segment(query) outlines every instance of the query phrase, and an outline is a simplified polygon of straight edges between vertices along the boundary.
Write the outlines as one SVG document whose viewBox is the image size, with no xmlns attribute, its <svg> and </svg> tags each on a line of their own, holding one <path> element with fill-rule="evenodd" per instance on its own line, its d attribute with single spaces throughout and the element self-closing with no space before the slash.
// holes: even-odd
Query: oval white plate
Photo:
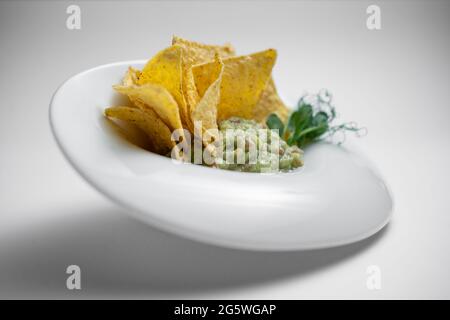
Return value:
<svg viewBox="0 0 450 320">
<path fill-rule="evenodd" d="M 329 144 L 318 144 L 307 149 L 304 168 L 293 172 L 268 175 L 234 172 L 187 164 L 175 164 L 170 159 L 144 150 L 125 140 L 103 116 L 103 109 L 108 106 L 121 104 L 123 100 L 112 89 L 111 84 L 119 83 L 129 65 L 140 69 L 146 61 L 129 61 L 100 66 L 83 72 L 67 80 L 56 92 L 50 105 L 50 122 L 58 144 L 69 161 L 84 178 L 107 197 L 127 208 L 138 218 L 156 227 L 187 237 L 206 242 L 230 247 L 263 250 L 289 250 L 319 248 L 341 245 L 363 239 L 377 232 L 388 222 L 392 209 L 391 196 L 383 181 L 365 160 L 341 147 Z"/>
</svg>

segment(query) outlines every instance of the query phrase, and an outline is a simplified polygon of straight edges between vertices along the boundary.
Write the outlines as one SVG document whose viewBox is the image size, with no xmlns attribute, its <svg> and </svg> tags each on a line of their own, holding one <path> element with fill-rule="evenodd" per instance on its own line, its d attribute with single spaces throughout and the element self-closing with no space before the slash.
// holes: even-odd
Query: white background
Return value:
<svg viewBox="0 0 450 320">
<path fill-rule="evenodd" d="M 82 11 L 82 30 L 68 31 L 65 26 L 67 2 L 0 2 L 0 90 L 2 103 L 0 107 L 0 298 L 214 298 L 280 299 L 321 298 L 450 298 L 450 254 L 449 153 L 450 49 L 450 3 L 441 1 L 343 2 L 257 1 L 139 2 L 78 2 Z M 116 61 L 147 58 L 170 43 L 172 34 L 199 41 L 215 43 L 232 42 L 240 54 L 274 47 L 279 51 L 274 73 L 279 89 L 288 100 L 294 101 L 305 90 L 316 91 L 325 86 L 334 93 L 341 119 L 354 120 L 369 129 L 369 135 L 356 141 L 378 166 L 394 194 L 395 208 L 393 220 L 381 233 L 362 242 L 339 248 L 305 252 L 267 253 L 233 250 L 201 244 L 160 232 L 128 217 L 126 211 L 111 204 L 80 178 L 62 157 L 52 138 L 48 121 L 48 106 L 52 93 L 64 79 L 87 68 Z M 82 291 L 70 291 L 65 288 L 66 266 L 78 264 L 82 271 Z M 382 31 L 369 31 L 366 27 L 366 7 L 374 2 L 382 9 Z M 366 268 L 374 264 L 381 268 L 382 290 L 368 290 Z M 292 87 L 294 81 L 299 90 L 295 92 L 283 92 L 283 87 Z"/>
</svg>

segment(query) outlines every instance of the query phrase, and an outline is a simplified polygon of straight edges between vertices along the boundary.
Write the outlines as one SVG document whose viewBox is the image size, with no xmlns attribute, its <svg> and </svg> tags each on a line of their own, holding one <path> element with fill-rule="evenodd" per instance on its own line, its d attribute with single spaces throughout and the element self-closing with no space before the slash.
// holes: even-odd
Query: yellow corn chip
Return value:
<svg viewBox="0 0 450 320">
<path fill-rule="evenodd" d="M 234 48 L 229 44 L 221 46 L 217 45 L 208 45 L 192 41 L 187 40 L 173 35 L 172 44 L 180 46 L 184 48 L 186 52 L 184 60 L 189 67 L 198 64 L 209 62 L 214 60 L 216 52 L 221 58 L 225 58 L 230 57 L 235 55 Z"/>
<path fill-rule="evenodd" d="M 184 49 L 185 47 L 186 53 L 183 60 L 188 64 L 192 65 L 206 63 L 213 59 L 215 53 L 219 54 L 221 58 L 226 58 L 234 56 L 235 52 L 232 46 L 229 44 L 223 46 L 215 45 L 209 45 L 187 40 L 173 35 L 172 44 L 183 46 Z M 272 78 L 271 78 L 262 93 L 254 112 L 255 120 L 263 122 L 270 113 L 276 113 L 284 120 L 286 120 L 288 115 L 288 110 L 278 95 Z"/>
<path fill-rule="evenodd" d="M 142 111 L 146 112 L 152 109 L 166 125 L 172 130 L 179 129 L 183 129 L 177 103 L 168 91 L 163 86 L 148 83 L 140 86 L 133 85 L 129 86 L 113 86 L 116 91 L 129 96 L 130 100 L 134 102 Z"/>
<path fill-rule="evenodd" d="M 259 122 L 265 122 L 266 118 L 272 113 L 276 113 L 284 122 L 288 119 L 289 110 L 284 104 L 278 95 L 274 82 L 272 78 L 270 78 L 268 83 L 259 100 L 253 111 L 253 119 Z"/>
<path fill-rule="evenodd" d="M 138 70 L 131 67 L 129 67 L 122 81 L 122 83 L 125 87 L 126 86 L 136 85 L 138 81 L 141 71 Z"/>
<path fill-rule="evenodd" d="M 221 97 L 218 109 L 218 122 L 233 116 L 248 119 L 253 117 L 255 107 L 270 78 L 272 69 L 276 59 L 276 52 L 273 48 L 247 56 L 240 56 L 228 58 L 223 60 L 224 66 L 220 93 Z M 215 67 L 215 62 L 193 66 L 193 71 L 196 87 L 201 98 L 204 94 L 215 79 L 213 75 Z"/>
<path fill-rule="evenodd" d="M 217 107 L 220 101 L 220 88 L 224 69 L 224 65 L 219 56 L 217 55 L 212 68 L 210 69 L 212 78 L 215 78 L 214 82 L 211 84 L 204 94 L 200 101 L 192 112 L 191 116 L 194 123 L 197 121 L 201 121 L 203 131 L 211 129 L 217 129 Z"/>
<path fill-rule="evenodd" d="M 187 112 L 188 114 L 186 118 L 186 124 L 189 129 L 193 132 L 193 121 L 191 118 L 191 113 L 192 111 L 198 103 L 200 99 L 196 88 L 192 71 L 192 68 L 187 66 L 187 64 L 183 63 L 183 83 L 182 81 L 183 88 L 183 92 L 185 99 Z"/>
<path fill-rule="evenodd" d="M 185 98 L 188 115 L 192 116 L 193 110 L 200 100 L 195 84 L 191 68 L 195 64 L 205 63 L 214 60 L 215 54 L 219 54 L 220 57 L 224 58 L 229 57 L 234 55 L 234 49 L 229 45 L 220 46 L 212 45 L 207 45 L 173 36 L 172 41 L 172 45 L 183 47 L 182 61 L 183 59 L 183 75 L 182 79 L 183 91 Z M 193 120 L 188 116 L 186 123 L 193 133 Z"/>
<path fill-rule="evenodd" d="M 153 151 L 154 151 L 160 154 L 167 154 L 175 144 L 171 139 L 171 131 L 159 118 L 156 113 L 152 111 L 145 113 L 138 109 L 126 106 L 109 107 L 105 111 L 105 115 L 110 118 L 114 118 L 132 123 L 136 125 L 148 135 Z"/>
<path fill-rule="evenodd" d="M 148 62 L 144 68 L 138 80 L 138 85 L 143 85 L 148 83 L 160 85 L 166 89 L 173 97 L 178 105 L 180 112 L 181 118 L 184 123 L 187 123 L 188 112 L 183 90 L 183 69 L 182 60 L 183 48 L 175 45 L 161 51 Z"/>
</svg>

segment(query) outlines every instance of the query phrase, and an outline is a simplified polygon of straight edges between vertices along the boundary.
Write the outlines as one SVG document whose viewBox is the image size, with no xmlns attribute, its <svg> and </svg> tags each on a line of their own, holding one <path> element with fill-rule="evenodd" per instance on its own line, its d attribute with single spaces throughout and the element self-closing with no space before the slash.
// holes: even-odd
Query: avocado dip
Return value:
<svg viewBox="0 0 450 320">
<path fill-rule="evenodd" d="M 265 128 L 260 124 L 253 120 L 248 120 L 235 117 L 219 122 L 219 128 L 222 139 L 222 153 L 217 155 L 216 162 L 216 166 L 222 169 L 245 172 L 273 172 L 275 167 L 275 171 L 286 171 L 294 169 L 303 165 L 303 152 L 298 146 L 288 146 L 286 142 L 280 138 L 277 132 Z"/>
</svg>

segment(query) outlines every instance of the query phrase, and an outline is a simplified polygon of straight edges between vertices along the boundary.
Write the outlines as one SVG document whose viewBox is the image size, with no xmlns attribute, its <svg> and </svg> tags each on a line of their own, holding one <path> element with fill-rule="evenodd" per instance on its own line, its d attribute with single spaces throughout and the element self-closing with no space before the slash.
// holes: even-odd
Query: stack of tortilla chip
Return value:
<svg viewBox="0 0 450 320">
<path fill-rule="evenodd" d="M 113 86 L 116 91 L 129 97 L 133 106 L 116 106 L 105 109 L 105 113 L 107 117 L 123 120 L 135 124 L 149 136 L 152 151 L 166 155 L 176 144 L 170 136 L 175 129 L 184 129 L 193 134 L 195 125 L 201 124 L 201 130 L 217 129 L 218 123 L 231 117 L 239 117 L 264 122 L 269 114 L 276 113 L 285 121 L 289 111 L 278 96 L 271 74 L 276 58 L 276 50 L 270 49 L 248 55 L 236 56 L 232 45 L 219 46 L 202 44 L 174 36 L 171 46 L 159 52 L 146 64 L 141 72 L 130 67 L 124 77 L 122 84 Z"/>
</svg>

